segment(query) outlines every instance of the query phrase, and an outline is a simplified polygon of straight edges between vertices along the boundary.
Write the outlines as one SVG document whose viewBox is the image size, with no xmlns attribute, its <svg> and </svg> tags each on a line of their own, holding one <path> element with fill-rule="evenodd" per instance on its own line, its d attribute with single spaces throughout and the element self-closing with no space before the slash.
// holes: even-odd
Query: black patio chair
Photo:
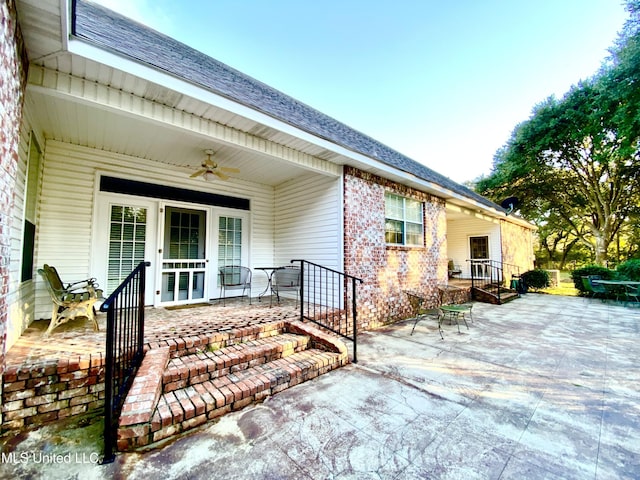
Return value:
<svg viewBox="0 0 640 480">
<path fill-rule="evenodd" d="M 448 276 L 450 279 L 458 276 L 462 274 L 462 270 L 459 266 L 455 266 L 453 260 L 449 260 L 448 263 Z"/>
<path fill-rule="evenodd" d="M 442 329 L 442 321 L 444 317 L 444 313 L 438 308 L 426 308 L 424 304 L 426 300 L 425 298 L 413 292 L 406 291 L 403 293 L 407 294 L 412 310 L 412 312 L 415 316 L 414 324 L 410 335 L 414 335 L 413 334 L 417 325 L 421 320 L 429 318 L 436 320 L 438 323 L 438 329 L 442 340 L 444 340 Z"/>
<path fill-rule="evenodd" d="M 597 282 L 602 277 L 595 275 L 583 277 L 583 286 L 588 287 L 588 292 L 590 292 L 593 298 L 600 298 L 604 303 L 608 297 L 608 292 L 604 285 Z M 586 278 L 586 284 L 584 283 Z"/>
<path fill-rule="evenodd" d="M 221 290 L 220 295 L 223 300 L 223 305 L 226 305 L 226 294 L 229 290 L 233 291 L 242 290 L 241 297 L 244 297 L 246 292 L 248 291 L 249 304 L 251 305 L 251 290 L 252 272 L 248 267 L 240 266 L 224 266 L 219 269 L 220 285 Z"/>
<path fill-rule="evenodd" d="M 272 293 L 276 294 L 278 305 L 280 302 L 280 294 L 283 292 L 296 292 L 296 308 L 298 305 L 298 299 L 300 294 L 301 280 L 301 271 L 299 267 L 286 267 L 274 271 L 272 279 L 272 286 L 271 284 Z"/>
</svg>

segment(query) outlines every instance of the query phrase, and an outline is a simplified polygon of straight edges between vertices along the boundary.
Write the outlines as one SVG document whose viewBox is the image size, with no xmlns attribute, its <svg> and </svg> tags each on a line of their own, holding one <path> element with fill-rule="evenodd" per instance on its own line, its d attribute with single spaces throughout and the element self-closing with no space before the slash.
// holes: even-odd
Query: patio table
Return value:
<svg viewBox="0 0 640 480">
<path fill-rule="evenodd" d="M 255 270 L 261 270 L 266 274 L 268 281 L 267 285 L 263 292 L 258 295 L 258 299 L 260 302 L 262 298 L 268 291 L 272 296 L 272 278 L 275 271 L 284 269 L 285 267 L 280 266 L 278 267 L 255 267 Z"/>
<path fill-rule="evenodd" d="M 458 329 L 459 334 L 460 333 L 459 320 L 461 317 L 463 320 L 465 325 L 469 331 L 468 325 L 466 321 L 466 314 L 469 314 L 471 320 L 473 321 L 472 312 L 472 305 L 466 304 L 452 304 L 450 305 L 442 305 L 438 308 L 443 312 L 443 317 L 448 315 L 450 321 L 455 318 Z"/>
<path fill-rule="evenodd" d="M 628 302 L 631 297 L 636 303 L 640 302 L 639 295 L 640 297 L 640 281 L 618 280 L 605 280 L 595 279 L 591 282 L 604 286 L 608 293 L 610 293 L 616 297 L 618 301 L 621 294 L 625 299 Z"/>
</svg>

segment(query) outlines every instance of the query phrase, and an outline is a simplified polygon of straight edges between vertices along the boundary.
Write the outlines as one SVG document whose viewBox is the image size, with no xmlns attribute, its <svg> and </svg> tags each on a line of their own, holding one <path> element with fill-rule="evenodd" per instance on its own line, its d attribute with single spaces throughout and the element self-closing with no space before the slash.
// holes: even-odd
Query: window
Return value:
<svg viewBox="0 0 640 480">
<path fill-rule="evenodd" d="M 385 240 L 387 244 L 398 245 L 423 246 L 423 208 L 422 203 L 412 199 L 403 197 L 393 194 L 387 193 L 385 196 Z"/>
<path fill-rule="evenodd" d="M 26 174 L 25 196 L 26 196 L 23 228 L 21 275 L 21 282 L 33 279 L 36 227 L 35 222 L 37 197 L 39 193 L 39 175 L 41 163 L 41 151 L 34 134 L 31 133 L 28 162 L 28 168 Z"/>
<path fill-rule="evenodd" d="M 242 265 L 243 256 L 242 253 L 242 239 L 243 233 L 242 222 L 242 218 L 223 216 L 219 216 L 218 241 L 218 267 L 237 265 Z"/>
<path fill-rule="evenodd" d="M 110 217 L 109 248 L 108 260 L 107 291 L 111 292 L 117 288 L 121 283 L 145 257 L 145 249 L 147 218 L 147 209 L 121 205 L 111 205 Z"/>
</svg>

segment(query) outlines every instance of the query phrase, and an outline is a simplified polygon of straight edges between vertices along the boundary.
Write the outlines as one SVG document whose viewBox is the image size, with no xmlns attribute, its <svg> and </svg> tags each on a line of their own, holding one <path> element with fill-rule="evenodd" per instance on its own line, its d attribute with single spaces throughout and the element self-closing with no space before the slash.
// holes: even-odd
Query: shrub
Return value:
<svg viewBox="0 0 640 480">
<path fill-rule="evenodd" d="M 621 264 L 617 268 L 617 272 L 620 278 L 627 280 L 636 281 L 640 281 L 640 259 L 631 259 L 633 260 L 628 260 Z"/>
<path fill-rule="evenodd" d="M 582 276 L 600 276 L 604 280 L 608 280 L 612 279 L 616 276 L 615 272 L 604 267 L 596 265 L 589 266 L 574 270 L 571 274 L 572 279 L 574 283 L 575 288 L 582 294 L 586 293 L 582 281 Z"/>
<path fill-rule="evenodd" d="M 537 290 L 549 287 L 550 285 L 549 273 L 545 270 L 539 269 L 534 269 L 523 273 L 521 276 L 522 279 L 527 288 Z"/>
</svg>

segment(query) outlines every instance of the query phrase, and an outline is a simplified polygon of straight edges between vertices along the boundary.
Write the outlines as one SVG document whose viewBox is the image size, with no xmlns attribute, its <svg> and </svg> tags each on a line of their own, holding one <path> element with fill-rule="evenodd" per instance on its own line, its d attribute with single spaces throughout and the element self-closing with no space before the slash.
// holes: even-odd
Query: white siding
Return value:
<svg viewBox="0 0 640 480">
<path fill-rule="evenodd" d="M 35 271 L 33 279 L 21 283 L 22 269 L 22 257 L 25 213 L 24 209 L 26 198 L 26 181 L 28 166 L 30 141 L 32 126 L 29 115 L 25 112 L 20 131 L 17 172 L 13 203 L 10 236 L 11 236 L 8 295 L 7 300 L 9 308 L 9 321 L 7 327 L 7 341 L 6 346 L 7 350 L 11 347 L 34 319 L 34 296 L 36 275 Z M 36 192 L 28 192 L 35 195 L 37 191 L 37 185 L 34 185 Z M 37 236 L 36 238 L 36 252 L 37 250 Z"/>
<path fill-rule="evenodd" d="M 286 265 L 293 259 L 303 259 L 337 270 L 342 270 L 342 217 L 341 178 L 330 178 L 310 174 L 284 184 L 276 188 L 275 203 L 276 210 L 275 231 L 275 265 Z"/>
<path fill-rule="evenodd" d="M 467 260 L 470 258 L 470 250 L 469 237 L 482 236 L 489 236 L 490 260 L 501 261 L 501 249 L 500 226 L 497 222 L 488 221 L 471 216 L 462 219 L 451 220 L 447 222 L 447 250 L 449 259 L 454 260 L 454 263 L 462 268 L 462 276 L 467 277 L 471 275 Z"/>
<path fill-rule="evenodd" d="M 39 241 L 40 248 L 35 261 L 40 268 L 45 262 L 56 266 L 63 280 L 71 281 L 92 276 L 91 259 L 94 233 L 92 229 L 93 219 L 94 197 L 97 193 L 97 172 L 113 176 L 182 188 L 225 194 L 250 200 L 251 209 L 249 230 L 251 241 L 251 266 L 271 265 L 274 261 L 274 246 L 273 237 L 274 215 L 273 211 L 274 199 L 273 189 L 269 186 L 237 181 L 207 183 L 200 179 L 190 179 L 182 171 L 172 171 L 171 167 L 143 159 L 131 157 L 54 141 L 48 141 L 45 149 L 44 172 L 40 218 Z M 50 302 L 42 285 L 39 285 L 37 297 L 37 318 L 49 318 Z M 256 275 L 256 287 L 260 287 L 260 276 Z"/>
</svg>

